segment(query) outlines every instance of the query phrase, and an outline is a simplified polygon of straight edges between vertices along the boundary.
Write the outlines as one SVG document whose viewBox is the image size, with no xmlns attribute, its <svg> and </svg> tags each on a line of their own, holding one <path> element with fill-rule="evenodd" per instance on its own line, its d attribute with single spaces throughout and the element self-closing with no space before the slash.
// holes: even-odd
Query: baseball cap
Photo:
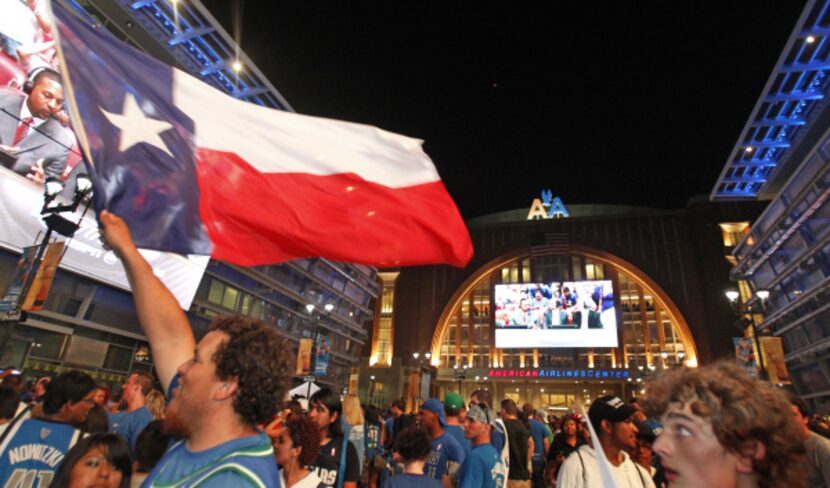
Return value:
<svg viewBox="0 0 830 488">
<path fill-rule="evenodd" d="M 588 416 L 594 426 L 600 425 L 601 420 L 608 420 L 612 422 L 621 422 L 626 420 L 638 411 L 636 408 L 620 399 L 619 397 L 608 395 L 596 399 L 591 405 L 588 412 Z"/>
<path fill-rule="evenodd" d="M 638 437 L 642 437 L 654 442 L 658 436 L 659 436 L 663 429 L 662 425 L 658 421 L 654 419 L 648 419 L 642 422 L 636 422 L 636 426 L 638 430 Z"/>
<path fill-rule="evenodd" d="M 452 392 L 448 392 L 445 396 L 444 401 L 444 405 L 447 407 L 459 409 L 464 408 L 464 402 L 463 398 L 459 394 Z"/>
<path fill-rule="evenodd" d="M 488 408 L 478 405 L 474 405 L 467 411 L 467 417 L 476 421 L 487 424 L 495 425 L 496 413 Z"/>
<path fill-rule="evenodd" d="M 438 417 L 439 422 L 442 427 L 446 427 L 447 425 L 444 408 L 440 401 L 436 399 L 428 399 L 420 405 L 419 409 L 428 411 L 434 414 Z"/>
</svg>

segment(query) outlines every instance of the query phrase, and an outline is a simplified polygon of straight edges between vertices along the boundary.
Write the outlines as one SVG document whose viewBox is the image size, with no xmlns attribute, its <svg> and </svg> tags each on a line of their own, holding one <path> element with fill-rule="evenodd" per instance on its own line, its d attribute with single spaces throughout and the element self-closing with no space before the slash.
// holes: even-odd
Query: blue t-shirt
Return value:
<svg viewBox="0 0 830 488">
<path fill-rule="evenodd" d="M 396 476 L 389 476 L 384 482 L 381 488 L 443 488 L 443 484 L 437 480 L 424 475 L 420 475 L 404 473 Z"/>
<path fill-rule="evenodd" d="M 464 461 L 465 455 L 464 450 L 455 438 L 445 431 L 442 435 L 432 440 L 432 446 L 424 467 L 424 474 L 441 482 L 444 475 L 447 474 L 451 463 L 455 463 L 458 467 Z"/>
<path fill-rule="evenodd" d="M 469 453 L 472 448 L 472 444 L 470 440 L 465 437 L 464 430 L 460 425 L 449 425 L 445 428 L 445 432 L 453 436 L 459 443 L 465 451 L 465 455 Z"/>
<path fill-rule="evenodd" d="M 469 454 L 462 465 L 459 473 L 458 488 L 502 488 L 505 484 L 505 468 L 501 461 L 499 454 L 491 444 L 485 443 L 473 447 Z"/>
<path fill-rule="evenodd" d="M 13 424 L 0 449 L 0 486 L 36 488 L 45 488 L 49 486 L 55 473 L 69 450 L 82 436 L 81 431 L 68 424 L 30 418 Z"/>
<path fill-rule="evenodd" d="M 532 462 L 535 466 L 545 463 L 543 440 L 548 436 L 544 426 L 540 421 L 533 419 L 529 419 L 530 427 L 530 434 L 534 442 L 535 446 Z"/>
<path fill-rule="evenodd" d="M 258 434 L 235 439 L 203 451 L 193 452 L 187 449 L 185 441 L 180 441 L 171 446 L 143 483 L 141 488 L 148 488 L 156 486 L 197 487 L 266 487 L 279 488 L 278 472 L 270 439 L 263 432 Z"/>
<path fill-rule="evenodd" d="M 231 486 L 280 488 L 279 475 L 270 438 L 260 432 L 255 435 L 237 438 L 206 450 L 198 452 L 192 452 L 186 448 L 186 441 L 180 441 L 170 446 L 161 459 L 142 484 L 141 488 L 149 488 L 165 485 L 173 485 L 178 488 L 201 487 L 207 488 Z M 177 373 L 168 385 L 167 398 L 172 398 L 172 393 L 179 385 L 179 376 Z"/>
<path fill-rule="evenodd" d="M 491 435 L 491 443 L 498 452 L 502 451 L 505 445 L 505 441 L 506 437 L 504 432 L 501 431 L 501 426 L 496 425 L 493 429 Z"/>
<path fill-rule="evenodd" d="M 110 431 L 121 436 L 127 441 L 131 454 L 134 455 L 135 443 L 138 436 L 153 419 L 152 415 L 146 407 L 142 407 L 132 412 L 123 411 L 108 415 L 109 421 Z"/>
</svg>

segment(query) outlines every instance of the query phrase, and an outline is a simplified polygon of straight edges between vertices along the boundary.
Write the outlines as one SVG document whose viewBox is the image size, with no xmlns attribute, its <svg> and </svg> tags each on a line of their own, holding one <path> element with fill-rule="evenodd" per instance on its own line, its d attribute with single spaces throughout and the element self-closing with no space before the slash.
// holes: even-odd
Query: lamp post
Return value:
<svg viewBox="0 0 830 488">
<path fill-rule="evenodd" d="M 416 403 L 420 404 L 421 400 L 422 384 L 424 380 L 424 368 L 430 369 L 431 365 L 431 353 L 428 351 L 423 353 L 417 352 L 413 352 L 412 355 L 414 365 L 417 369 L 418 383 L 418 394 L 416 398 Z"/>
<path fill-rule="evenodd" d="M 726 297 L 730 303 L 735 314 L 742 323 L 748 320 L 753 341 L 758 352 L 757 357 L 758 365 L 760 369 L 760 375 L 761 379 L 768 380 L 768 375 L 766 369 L 759 339 L 759 335 L 753 314 L 766 312 L 766 306 L 770 293 L 768 290 L 757 290 L 755 295 L 759 302 L 761 310 L 757 310 L 753 307 L 745 304 L 742 310 L 739 300 L 740 295 L 738 290 L 730 289 L 725 292 Z M 749 319 L 743 316 L 749 314 Z"/>
<path fill-rule="evenodd" d="M 466 364 L 460 367 L 457 363 L 453 366 L 454 372 L 454 379 L 458 384 L 458 393 L 461 394 L 461 385 L 466 379 L 468 371 L 468 367 Z"/>
</svg>

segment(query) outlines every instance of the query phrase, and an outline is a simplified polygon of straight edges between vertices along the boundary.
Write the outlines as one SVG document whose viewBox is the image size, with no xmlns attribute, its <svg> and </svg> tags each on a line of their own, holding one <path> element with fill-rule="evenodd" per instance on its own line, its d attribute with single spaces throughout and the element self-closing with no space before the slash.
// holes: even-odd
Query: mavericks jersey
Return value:
<svg viewBox="0 0 830 488">
<path fill-rule="evenodd" d="M 0 488 L 45 488 L 49 486 L 54 475 L 69 449 L 82 437 L 81 431 L 67 424 L 30 418 L 16 423 L 11 426 L 0 447 Z"/>
</svg>

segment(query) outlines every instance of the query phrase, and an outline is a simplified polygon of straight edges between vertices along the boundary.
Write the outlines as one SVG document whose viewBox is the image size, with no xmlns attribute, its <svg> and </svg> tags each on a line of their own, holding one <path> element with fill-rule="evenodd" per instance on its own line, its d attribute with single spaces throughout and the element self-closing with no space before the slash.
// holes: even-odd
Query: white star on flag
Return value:
<svg viewBox="0 0 830 488">
<path fill-rule="evenodd" d="M 102 108 L 100 109 L 109 121 L 121 131 L 119 146 L 119 151 L 123 153 L 128 149 L 137 144 L 148 144 L 160 149 L 172 157 L 173 155 L 160 136 L 160 133 L 172 128 L 172 123 L 147 117 L 141 109 L 132 94 L 127 92 L 124 99 L 122 114 L 116 114 L 108 112 Z"/>
</svg>

